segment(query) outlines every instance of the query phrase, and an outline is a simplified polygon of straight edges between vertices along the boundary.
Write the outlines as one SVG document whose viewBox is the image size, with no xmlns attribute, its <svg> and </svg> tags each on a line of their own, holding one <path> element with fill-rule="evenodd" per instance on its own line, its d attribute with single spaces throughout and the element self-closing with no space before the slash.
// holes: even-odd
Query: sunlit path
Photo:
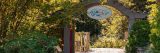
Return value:
<svg viewBox="0 0 160 53">
<path fill-rule="evenodd" d="M 124 49 L 114 48 L 91 48 L 90 51 L 86 52 L 75 52 L 78 53 L 125 53 L 125 50 Z"/>
</svg>

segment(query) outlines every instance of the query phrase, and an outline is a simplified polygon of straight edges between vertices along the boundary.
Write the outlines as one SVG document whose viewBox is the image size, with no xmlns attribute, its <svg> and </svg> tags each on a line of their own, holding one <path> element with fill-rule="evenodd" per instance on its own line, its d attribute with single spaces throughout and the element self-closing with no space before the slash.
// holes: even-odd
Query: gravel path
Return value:
<svg viewBox="0 0 160 53">
<path fill-rule="evenodd" d="M 90 48 L 90 51 L 86 52 L 75 52 L 78 53 L 125 53 L 125 50 L 124 49 L 114 48 Z"/>
</svg>

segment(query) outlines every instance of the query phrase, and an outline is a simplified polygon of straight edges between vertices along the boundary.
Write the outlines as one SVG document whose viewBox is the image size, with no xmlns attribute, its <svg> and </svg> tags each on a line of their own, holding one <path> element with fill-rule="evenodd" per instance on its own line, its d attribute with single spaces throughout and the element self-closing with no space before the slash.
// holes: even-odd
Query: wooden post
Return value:
<svg viewBox="0 0 160 53">
<path fill-rule="evenodd" d="M 63 53 L 71 53 L 70 48 L 70 31 L 69 27 L 65 26 L 64 29 L 64 49 L 63 47 L 64 51 Z"/>
<path fill-rule="evenodd" d="M 74 53 L 74 37 L 73 39 L 74 35 L 72 34 L 74 34 L 72 29 L 70 27 L 66 26 L 65 25 L 64 32 L 64 49 L 63 47 L 64 51 L 63 53 Z"/>
</svg>

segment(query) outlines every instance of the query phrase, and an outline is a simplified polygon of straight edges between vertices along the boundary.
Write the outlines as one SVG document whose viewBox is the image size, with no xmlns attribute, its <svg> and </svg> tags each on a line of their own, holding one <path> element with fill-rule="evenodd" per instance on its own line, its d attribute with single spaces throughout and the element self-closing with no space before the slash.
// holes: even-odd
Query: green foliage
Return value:
<svg viewBox="0 0 160 53">
<path fill-rule="evenodd" d="M 127 17 L 123 15 L 122 14 L 121 12 L 112 7 L 108 6 L 105 6 L 112 10 L 112 16 L 106 19 L 102 20 L 100 20 L 101 25 L 102 23 L 102 28 L 101 33 L 102 35 L 111 37 L 116 38 L 123 39 L 124 35 L 124 32 L 127 31 L 128 26 L 128 22 L 127 24 L 128 20 Z"/>
<path fill-rule="evenodd" d="M 136 5 L 131 1 L 133 0 L 120 0 L 118 1 L 124 5 L 124 6 L 129 7 L 133 7 L 131 6 Z"/>
<path fill-rule="evenodd" d="M 99 37 L 97 41 L 96 39 L 96 41 L 92 47 L 95 48 L 124 48 L 126 44 L 126 41 L 122 39 L 115 38 L 111 37 L 113 38 L 109 38 L 105 36 L 101 37 Z"/>
<path fill-rule="evenodd" d="M 85 6 L 87 4 L 84 2 L 81 3 L 77 5 L 74 6 L 76 7 L 72 8 L 76 10 L 72 10 L 73 14 L 71 15 L 73 16 L 72 20 L 73 20 L 72 24 L 74 24 L 76 28 L 77 33 L 78 32 L 82 32 L 82 31 L 86 32 L 90 32 L 92 37 L 93 36 L 96 34 L 99 34 L 100 32 L 100 31 L 102 24 L 101 26 L 100 21 L 93 19 L 92 19 L 88 17 L 86 12 L 87 10 Z M 88 2 L 88 3 L 92 1 L 87 1 L 87 0 L 85 1 Z M 80 7 L 77 7 L 78 6 Z"/>
<path fill-rule="evenodd" d="M 151 30 L 150 38 L 150 42 L 151 42 L 150 46 L 149 46 L 152 53 L 159 53 L 160 51 L 160 47 L 159 49 L 160 45 L 160 26 L 159 21 L 160 23 L 159 19 L 160 21 L 160 14 L 159 3 L 157 4 L 153 4 L 147 7 L 150 8 L 151 8 L 150 14 L 147 16 L 149 17 L 148 20 L 150 24 L 151 28 L 150 32 Z M 148 0 L 149 2 L 153 1 L 152 2 L 156 0 Z"/>
<path fill-rule="evenodd" d="M 98 20 L 95 20 L 88 17 L 86 13 L 80 16 L 82 17 L 77 19 L 80 19 L 75 21 L 76 23 L 75 22 L 76 26 L 76 31 L 78 32 L 82 32 L 82 31 L 86 32 L 90 32 L 92 37 L 94 35 L 96 34 L 97 35 L 100 33 L 101 27 L 102 26 Z"/>
<path fill-rule="evenodd" d="M 105 48 L 106 47 L 117 48 L 121 48 L 125 47 L 126 43 L 126 41 L 124 39 L 124 32 L 127 31 L 127 25 L 128 27 L 127 22 L 128 22 L 127 17 L 123 16 L 121 12 L 112 7 L 108 6 L 105 6 L 108 8 L 112 10 L 112 16 L 107 18 L 108 19 L 99 20 L 101 25 L 102 25 L 101 28 L 100 34 L 101 33 L 99 36 L 95 36 L 99 38 L 94 42 L 93 43 L 92 47 L 96 47 L 100 48 L 101 47 Z"/>
<path fill-rule="evenodd" d="M 137 47 L 147 47 L 145 46 L 149 45 L 149 40 L 150 28 L 149 23 L 145 20 L 137 20 L 133 25 L 129 36 L 128 41 L 126 48 L 127 53 L 136 53 Z"/>
<path fill-rule="evenodd" d="M 9 53 L 53 53 L 54 51 L 54 46 L 55 46 L 59 43 L 57 41 L 59 40 L 55 37 L 49 37 L 46 35 L 42 33 L 34 31 L 31 32 L 29 32 L 21 36 L 16 38 L 16 39 L 8 41 L 3 45 L 1 46 L 1 50 L 5 50 L 2 52 Z"/>
<path fill-rule="evenodd" d="M 154 4 L 149 6 L 151 9 L 150 13 L 148 17 L 149 17 L 148 20 L 150 24 L 151 28 L 151 32 L 150 37 L 151 44 L 150 47 L 153 53 L 157 53 L 158 52 L 159 53 L 160 51 L 160 47 L 159 49 L 160 45 L 160 26 L 159 22 L 160 18 L 160 13 L 159 4 Z M 150 0 L 150 1 L 151 1 L 152 0 Z"/>
<path fill-rule="evenodd" d="M 125 6 L 129 8 L 137 11 L 138 12 L 142 11 L 140 12 L 146 12 L 147 11 L 148 13 L 149 9 L 146 8 L 146 4 L 147 6 L 148 4 L 147 0 L 119 0 L 119 2 L 123 4 Z"/>
<path fill-rule="evenodd" d="M 75 3 L 74 3 L 71 1 L 65 0 L 67 1 L 61 0 L 3 0 L 1 1 L 0 2 L 0 33 L 0 45 L 4 43 L 4 38 L 11 39 L 13 39 L 17 37 L 17 36 L 21 36 L 21 35 L 26 33 L 28 31 L 37 30 L 35 31 L 40 31 L 48 35 L 49 36 L 54 36 L 51 34 L 55 34 L 56 33 L 59 35 L 63 34 L 61 33 L 57 33 L 58 32 L 62 30 L 59 28 L 63 28 L 65 24 L 66 25 L 72 24 L 71 23 L 71 19 L 73 16 L 73 11 L 78 12 L 76 11 L 81 11 L 77 8 L 82 5 Z M 75 0 L 77 1 L 79 0 Z"/>
<path fill-rule="evenodd" d="M 39 50 L 38 53 L 42 52 L 46 52 L 48 50 L 50 50 L 50 46 L 48 45 L 46 48 L 45 46 L 41 46 L 36 42 L 41 40 L 39 40 L 35 37 L 39 37 L 39 39 L 41 39 L 45 41 L 45 44 L 49 44 L 53 43 L 48 39 L 50 39 L 49 37 L 45 38 L 42 38 L 40 35 L 40 38 L 38 33 L 32 33 L 27 31 L 35 31 L 33 30 L 39 31 L 47 35 L 48 36 L 53 36 L 60 37 L 63 33 L 61 29 L 65 26 L 63 25 L 68 25 L 72 24 L 72 18 L 73 20 L 76 16 L 75 15 L 76 13 L 80 14 L 82 10 L 83 12 L 84 10 L 84 6 L 80 5 L 82 4 L 74 1 L 80 1 L 78 0 L 1 0 L 0 3 L 0 45 L 4 46 L 1 50 L 5 50 L 5 53 L 7 50 L 8 49 L 9 51 L 9 53 L 13 49 L 13 50 L 15 49 L 14 47 L 18 48 L 16 50 L 20 51 L 25 52 L 25 49 L 27 53 L 35 53 L 35 51 Z M 12 48 L 8 47 L 13 45 L 14 43 L 13 48 Z M 51 39 L 54 43 L 54 38 L 52 39 L 51 37 Z M 33 35 L 33 39 L 31 36 L 29 35 Z M 54 51 L 52 47 L 51 49 L 53 51 Z M 31 40 L 29 39 L 30 37 L 31 39 Z M 39 46 L 41 47 L 39 48 L 38 48 Z M 32 34 L 27 34 L 30 33 Z M 4 41 L 7 40 L 9 41 Z M 7 48 L 7 49 L 3 49 L 6 48 Z M 21 37 L 23 38 L 20 38 Z M 24 38 L 25 37 L 27 38 Z M 49 42 L 51 43 L 48 43 Z M 24 49 L 21 49 L 22 48 Z"/>
</svg>

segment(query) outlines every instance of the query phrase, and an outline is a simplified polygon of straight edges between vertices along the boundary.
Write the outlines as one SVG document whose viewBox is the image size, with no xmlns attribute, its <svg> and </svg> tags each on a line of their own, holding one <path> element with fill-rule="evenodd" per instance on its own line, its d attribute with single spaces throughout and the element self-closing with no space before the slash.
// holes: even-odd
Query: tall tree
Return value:
<svg viewBox="0 0 160 53">
<path fill-rule="evenodd" d="M 53 32 L 57 31 L 57 28 L 61 27 L 65 24 L 69 24 L 73 13 L 70 13 L 70 11 L 74 11 L 76 9 L 72 10 L 70 9 L 76 4 L 78 3 L 74 3 L 71 1 L 55 0 L 4 0 L 0 1 L 0 37 L 1 42 L 5 39 L 3 38 L 10 39 L 16 38 L 16 36 L 20 36 L 25 33 L 27 33 L 27 31 L 31 31 L 36 30 L 46 33 L 48 35 L 53 35 Z"/>
</svg>

